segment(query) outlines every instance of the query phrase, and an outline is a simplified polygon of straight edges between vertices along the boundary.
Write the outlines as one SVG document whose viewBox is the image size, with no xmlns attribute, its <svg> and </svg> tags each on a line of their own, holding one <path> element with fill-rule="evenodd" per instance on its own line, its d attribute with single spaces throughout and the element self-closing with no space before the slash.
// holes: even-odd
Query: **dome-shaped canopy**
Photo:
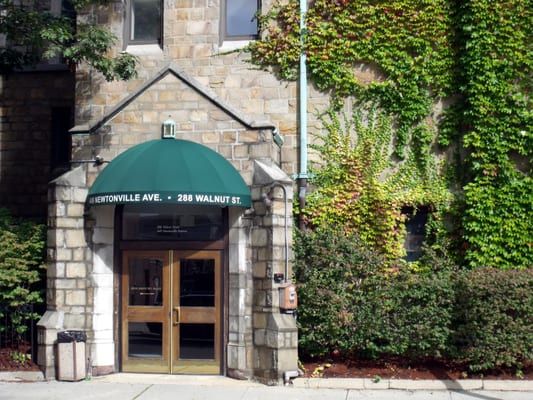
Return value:
<svg viewBox="0 0 533 400">
<path fill-rule="evenodd" d="M 203 145 L 189 141 L 176 139 L 159 139 L 137 145 L 120 154 L 106 166 L 96 179 L 89 191 L 87 202 L 90 206 L 117 204 L 157 203 L 162 204 L 191 204 L 251 207 L 250 190 L 239 173 L 224 157 Z"/>
</svg>

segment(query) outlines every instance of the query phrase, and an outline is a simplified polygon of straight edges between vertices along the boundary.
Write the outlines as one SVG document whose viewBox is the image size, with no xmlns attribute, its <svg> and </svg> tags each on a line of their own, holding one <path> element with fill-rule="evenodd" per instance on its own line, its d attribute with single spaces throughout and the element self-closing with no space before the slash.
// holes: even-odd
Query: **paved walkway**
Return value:
<svg viewBox="0 0 533 400">
<path fill-rule="evenodd" d="M 164 400 L 168 399 L 191 400 L 345 400 L 368 399 L 395 400 L 533 400 L 533 381 L 492 381 L 488 380 L 436 381 L 383 380 L 377 383 L 367 379 L 317 379 L 297 378 L 291 386 L 267 386 L 254 382 L 236 380 L 219 376 L 187 376 L 140 374 L 117 374 L 76 382 L 42 381 L 22 381 L 24 375 L 12 376 L 0 375 L 0 396 L 1 400 L 129 400 Z"/>
</svg>

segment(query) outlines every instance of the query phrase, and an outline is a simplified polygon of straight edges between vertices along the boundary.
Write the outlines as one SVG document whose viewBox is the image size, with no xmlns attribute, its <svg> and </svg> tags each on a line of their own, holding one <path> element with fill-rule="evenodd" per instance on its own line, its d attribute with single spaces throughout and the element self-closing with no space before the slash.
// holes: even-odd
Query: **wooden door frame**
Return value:
<svg viewBox="0 0 533 400">
<path fill-rule="evenodd" d="M 188 242 L 166 241 L 157 242 L 153 241 L 148 242 L 130 241 L 121 241 L 121 234 L 123 205 L 116 205 L 114 215 L 113 277 L 113 287 L 114 291 L 113 302 L 113 312 L 114 316 L 113 329 L 113 338 L 115 345 L 115 372 L 122 371 L 121 315 L 121 305 L 122 287 L 121 283 L 122 273 L 122 251 L 135 249 L 150 250 L 221 250 L 221 271 L 220 282 L 221 286 L 220 329 L 220 375 L 227 376 L 227 356 L 229 308 L 229 253 L 228 249 L 229 239 L 228 208 L 223 209 L 224 236 L 222 240 L 210 242 Z"/>
</svg>

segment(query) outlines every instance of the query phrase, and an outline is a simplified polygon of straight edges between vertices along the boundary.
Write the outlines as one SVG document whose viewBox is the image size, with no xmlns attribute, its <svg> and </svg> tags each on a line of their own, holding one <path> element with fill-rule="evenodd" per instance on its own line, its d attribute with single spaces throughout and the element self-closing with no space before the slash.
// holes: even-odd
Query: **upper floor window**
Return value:
<svg viewBox="0 0 533 400">
<path fill-rule="evenodd" d="M 131 45 L 140 44 L 162 44 L 162 13 L 163 5 L 162 0 L 130 0 L 126 24 L 127 30 L 126 34 L 127 44 Z"/>
<path fill-rule="evenodd" d="M 260 0 L 225 0 L 225 6 L 223 9 L 224 18 L 223 19 L 224 24 L 223 31 L 223 40 L 250 40 L 257 39 L 258 35 L 258 31 L 257 14 L 260 9 Z"/>
</svg>

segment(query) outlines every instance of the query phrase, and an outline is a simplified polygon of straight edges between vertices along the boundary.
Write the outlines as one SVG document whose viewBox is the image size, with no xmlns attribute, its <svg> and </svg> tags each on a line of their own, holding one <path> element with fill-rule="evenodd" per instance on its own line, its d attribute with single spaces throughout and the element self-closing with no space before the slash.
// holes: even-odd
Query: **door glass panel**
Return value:
<svg viewBox="0 0 533 400">
<path fill-rule="evenodd" d="M 162 323 L 150 322 L 128 322 L 128 357 L 133 358 L 162 358 Z"/>
<path fill-rule="evenodd" d="M 215 303 L 215 268 L 213 259 L 182 259 L 180 262 L 180 307 L 214 307 Z"/>
<path fill-rule="evenodd" d="M 215 358 L 215 345 L 214 324 L 189 324 L 183 323 L 180 325 L 179 354 L 179 359 L 201 359 L 206 360 Z"/>
<path fill-rule="evenodd" d="M 163 260 L 155 258 L 131 258 L 129 264 L 129 306 L 162 306 L 162 282 Z"/>
<path fill-rule="evenodd" d="M 123 213 L 122 236 L 124 240 L 171 241 L 214 241 L 223 239 L 223 209 L 219 207 L 195 205 L 125 205 Z"/>
</svg>

